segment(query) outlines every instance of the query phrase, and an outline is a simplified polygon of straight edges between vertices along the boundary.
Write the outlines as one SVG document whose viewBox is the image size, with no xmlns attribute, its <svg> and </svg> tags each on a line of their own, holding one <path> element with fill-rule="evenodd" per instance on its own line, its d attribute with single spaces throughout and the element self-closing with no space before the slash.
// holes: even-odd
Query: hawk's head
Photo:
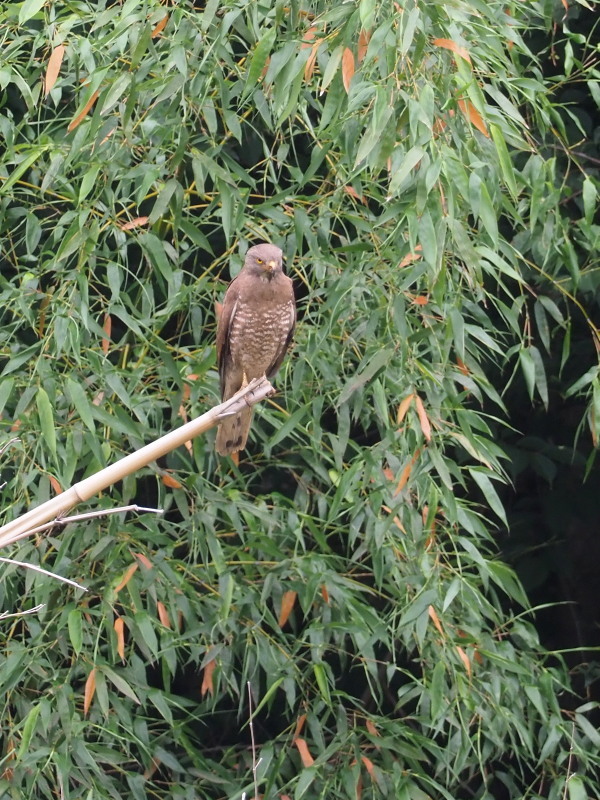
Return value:
<svg viewBox="0 0 600 800">
<path fill-rule="evenodd" d="M 282 271 L 282 260 L 283 254 L 281 249 L 274 245 L 267 243 L 261 243 L 250 248 L 247 252 L 245 257 L 244 268 L 252 274 L 270 279 L 276 274 Z"/>
</svg>

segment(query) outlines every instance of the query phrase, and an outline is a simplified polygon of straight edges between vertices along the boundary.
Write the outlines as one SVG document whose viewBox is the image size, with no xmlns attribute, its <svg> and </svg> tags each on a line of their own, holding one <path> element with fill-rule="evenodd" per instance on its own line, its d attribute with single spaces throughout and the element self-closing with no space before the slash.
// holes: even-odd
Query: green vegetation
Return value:
<svg viewBox="0 0 600 800">
<path fill-rule="evenodd" d="M 599 95 L 593 50 L 583 35 L 570 32 L 564 5 L 489 0 L 417 1 L 210 0 L 205 4 L 127 0 L 121 4 L 29 0 L 0 7 L 0 368 L 1 443 L 19 437 L 2 455 L 3 511 L 7 520 L 216 403 L 218 389 L 214 358 L 215 304 L 249 244 L 266 239 L 282 246 L 299 298 L 296 346 L 275 382 L 281 394 L 257 410 L 249 448 L 237 464 L 216 457 L 210 435 L 122 483 L 97 501 L 101 509 L 134 502 L 162 507 L 166 514 L 97 519 L 28 539 L 3 553 L 86 584 L 87 594 L 30 570 L 2 565 L 0 611 L 17 612 L 45 603 L 41 612 L 0 621 L 0 796 L 20 800 L 194 799 L 254 797 L 254 774 L 263 798 L 547 798 L 579 800 L 599 793 L 600 736 L 587 716 L 594 705 L 575 695 L 561 657 L 544 652 L 521 581 L 499 557 L 496 537 L 506 521 L 502 493 L 509 467 L 500 439 L 510 424 L 502 398 L 507 381 L 523 380 L 530 402 L 549 405 L 548 353 L 585 376 L 569 390 L 590 401 L 583 434 L 596 442 L 600 420 L 598 366 L 570 344 L 572 327 L 585 320 L 581 342 L 597 336 L 586 305 L 597 290 L 596 176 L 580 158 L 585 124 L 559 92 L 572 84 Z M 558 76 L 546 78 L 539 63 L 553 24 Z"/>
</svg>

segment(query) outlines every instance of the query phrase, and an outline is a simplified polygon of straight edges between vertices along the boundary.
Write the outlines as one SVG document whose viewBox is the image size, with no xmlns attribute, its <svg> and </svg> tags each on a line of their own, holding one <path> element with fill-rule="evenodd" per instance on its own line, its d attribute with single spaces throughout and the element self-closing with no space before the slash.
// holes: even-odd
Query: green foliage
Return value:
<svg viewBox="0 0 600 800">
<path fill-rule="evenodd" d="M 556 103 L 524 36 L 551 26 L 548 4 L 477 2 L 332 3 L 320 0 L 184 3 L 44 3 L 28 0 L 0 11 L 0 130 L 6 144 L 0 163 L 0 404 L 3 438 L 20 437 L 2 455 L 4 511 L 8 519 L 208 407 L 217 399 L 214 302 L 248 243 L 267 238 L 283 247 L 301 302 L 296 348 L 277 380 L 282 395 L 257 412 L 250 449 L 236 466 L 215 456 L 210 437 L 129 479 L 98 501 L 101 508 L 134 502 L 164 507 L 166 516 L 84 522 L 19 544 L 10 554 L 85 583 L 87 595 L 39 574 L 7 566 L 0 581 L 0 608 L 14 612 L 44 603 L 42 612 L 0 622 L 0 795 L 17 798 L 237 798 L 254 793 L 247 683 L 253 694 L 258 789 L 265 798 L 338 797 L 550 797 L 597 792 L 598 734 L 571 693 L 563 663 L 541 649 L 526 597 L 514 573 L 498 559 L 493 534 L 506 517 L 498 490 L 506 478 L 504 454 L 493 433 L 504 413 L 502 388 L 488 377 L 498 369 L 521 370 L 531 399 L 549 403 L 544 354 L 570 323 L 569 297 L 594 285 L 596 175 L 581 175 L 581 214 L 573 223 L 560 208 L 561 178 L 553 148 L 567 140 L 566 107 Z M 595 70 L 571 48 L 565 50 L 565 79 L 575 69 L 595 86 Z M 596 367 L 571 391 L 593 391 L 592 429 L 600 418 Z"/>
</svg>

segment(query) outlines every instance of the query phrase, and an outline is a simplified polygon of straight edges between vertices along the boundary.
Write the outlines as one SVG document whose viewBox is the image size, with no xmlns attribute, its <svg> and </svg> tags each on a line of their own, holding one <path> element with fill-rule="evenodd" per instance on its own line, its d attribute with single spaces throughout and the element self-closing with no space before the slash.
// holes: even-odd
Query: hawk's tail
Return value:
<svg viewBox="0 0 600 800">
<path fill-rule="evenodd" d="M 217 434 L 216 441 L 216 450 L 222 456 L 237 452 L 245 448 L 251 424 L 253 409 L 249 407 L 236 414 L 226 418 L 220 423 Z"/>
</svg>

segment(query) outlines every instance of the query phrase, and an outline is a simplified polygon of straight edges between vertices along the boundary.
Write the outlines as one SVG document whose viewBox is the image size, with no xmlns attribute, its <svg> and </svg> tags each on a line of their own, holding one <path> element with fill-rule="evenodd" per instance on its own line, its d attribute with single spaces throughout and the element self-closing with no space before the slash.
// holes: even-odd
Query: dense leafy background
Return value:
<svg viewBox="0 0 600 800">
<path fill-rule="evenodd" d="M 521 581 L 497 555 L 508 503 L 517 534 L 504 542 L 506 551 L 549 551 L 518 532 L 528 523 L 504 485 L 532 471 L 546 486 L 574 453 L 573 443 L 511 434 L 529 408 L 542 416 L 555 395 L 577 399 L 580 439 L 595 446 L 600 422 L 600 388 L 595 353 L 597 132 L 584 104 L 599 97 L 597 66 L 580 17 L 590 6 L 466 1 L 417 3 L 298 1 L 94 4 L 27 1 L 0 10 L 0 131 L 5 143 L 0 169 L 0 404 L 4 442 L 18 435 L 1 457 L 6 520 L 215 402 L 214 304 L 249 244 L 265 238 L 282 246 L 298 292 L 300 320 L 294 353 L 276 380 L 281 393 L 258 412 L 250 447 L 237 464 L 215 457 L 210 436 L 178 451 L 99 498 L 100 507 L 133 502 L 160 505 L 165 516 L 98 520 L 21 542 L 10 554 L 86 583 L 87 595 L 31 571 L 6 567 L 0 585 L 0 608 L 13 611 L 44 603 L 44 611 L 0 623 L 0 794 L 16 798 L 236 798 L 253 795 L 253 764 L 263 797 L 314 797 L 581 798 L 598 791 L 598 735 L 583 686 L 576 697 L 564 661 L 543 649 Z M 594 474 L 594 448 L 576 452 L 583 472 Z M 256 753 L 251 752 L 249 685 L 253 700 Z"/>
</svg>

